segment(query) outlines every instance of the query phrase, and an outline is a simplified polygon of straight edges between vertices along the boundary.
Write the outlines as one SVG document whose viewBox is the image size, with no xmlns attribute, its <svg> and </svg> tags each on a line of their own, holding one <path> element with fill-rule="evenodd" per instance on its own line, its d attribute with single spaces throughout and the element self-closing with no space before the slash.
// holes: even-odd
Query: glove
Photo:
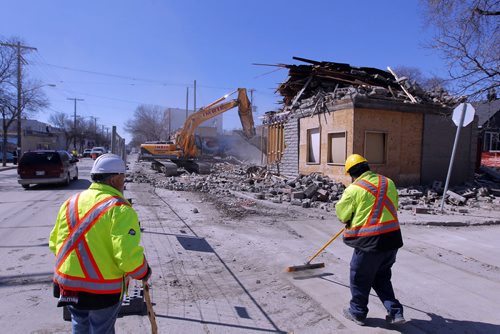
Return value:
<svg viewBox="0 0 500 334">
<path fill-rule="evenodd" d="M 152 274 L 152 271 L 149 265 L 148 266 L 147 272 L 146 274 L 143 278 L 142 280 L 144 281 L 148 281 Z"/>
</svg>

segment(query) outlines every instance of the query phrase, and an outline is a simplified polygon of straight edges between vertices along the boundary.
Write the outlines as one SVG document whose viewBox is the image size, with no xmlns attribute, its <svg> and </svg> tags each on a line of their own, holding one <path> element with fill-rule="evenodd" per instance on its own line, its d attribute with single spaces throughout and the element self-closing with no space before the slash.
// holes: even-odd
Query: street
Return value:
<svg viewBox="0 0 500 334">
<path fill-rule="evenodd" d="M 160 333 L 270 333 L 274 332 L 307 333 L 500 333 L 500 319 L 497 307 L 500 296 L 500 225 L 479 225 L 458 227 L 403 224 L 402 229 L 405 245 L 400 251 L 393 272 L 393 283 L 397 297 L 405 307 L 406 324 L 396 327 L 385 324 L 385 310 L 372 290 L 366 327 L 360 327 L 342 316 L 342 310 L 349 302 L 349 265 L 352 249 L 344 245 L 340 237 L 314 261 L 326 263 L 326 268 L 286 274 L 285 267 L 302 264 L 334 234 L 342 227 L 332 212 L 260 202 L 242 194 L 233 194 L 230 201 L 197 193 L 172 191 L 153 187 L 150 183 L 126 183 L 125 197 L 132 199 L 141 221 L 143 245 L 152 268 L 151 292 Z M 72 193 L 88 188 L 92 160 L 87 158 L 79 161 L 80 179 L 69 186 L 36 186 L 25 192 L 16 182 L 16 169 L 0 171 L 0 256 L 2 260 L 0 271 L 0 286 L 3 302 L 0 307 L 0 323 L 9 324 L 8 333 L 71 333 L 70 323 L 62 320 L 62 310 L 56 307 L 56 299 L 52 297 L 51 284 L 54 257 L 48 248 L 48 237 L 60 206 Z M 116 325 L 116 333 L 149 333 L 151 328 L 146 315 L 128 315 L 118 318 Z M 146 164 L 130 163 L 130 171 L 152 173 Z"/>
</svg>

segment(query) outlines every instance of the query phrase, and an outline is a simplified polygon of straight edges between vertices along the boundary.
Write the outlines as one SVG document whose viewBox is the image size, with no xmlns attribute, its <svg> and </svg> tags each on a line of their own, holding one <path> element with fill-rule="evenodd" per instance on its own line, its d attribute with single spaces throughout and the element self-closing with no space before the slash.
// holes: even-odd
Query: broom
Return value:
<svg viewBox="0 0 500 334">
<path fill-rule="evenodd" d="M 301 265 L 291 266 L 286 268 L 286 271 L 289 272 L 301 271 L 305 270 L 321 268 L 325 267 L 325 263 L 319 263 L 311 264 L 312 259 L 313 260 L 327 247 L 344 231 L 345 227 L 344 227 L 335 235 L 312 256 L 311 256 L 305 264 Z"/>
</svg>

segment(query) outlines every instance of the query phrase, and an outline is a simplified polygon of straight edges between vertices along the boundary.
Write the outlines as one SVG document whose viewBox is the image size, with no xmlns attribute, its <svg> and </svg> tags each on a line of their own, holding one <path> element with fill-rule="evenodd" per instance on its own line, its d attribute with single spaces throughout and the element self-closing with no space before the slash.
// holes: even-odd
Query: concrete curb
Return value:
<svg viewBox="0 0 500 334">
<path fill-rule="evenodd" d="M 6 167 L 0 167 L 0 172 L 6 170 L 15 169 L 18 167 L 16 166 L 8 166 Z"/>
<path fill-rule="evenodd" d="M 453 227 L 462 227 L 477 226 L 500 225 L 500 220 L 487 220 L 479 222 L 475 221 L 466 221 L 462 222 L 458 221 L 428 221 L 408 222 L 400 221 L 400 225 L 407 225 L 430 226 Z"/>
</svg>

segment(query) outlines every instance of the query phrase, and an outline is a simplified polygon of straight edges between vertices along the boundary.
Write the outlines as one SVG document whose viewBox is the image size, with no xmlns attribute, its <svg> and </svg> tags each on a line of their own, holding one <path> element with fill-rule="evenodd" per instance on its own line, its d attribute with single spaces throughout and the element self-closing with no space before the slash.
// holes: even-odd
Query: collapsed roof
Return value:
<svg viewBox="0 0 500 334">
<path fill-rule="evenodd" d="M 415 103 L 446 107 L 450 107 L 459 103 L 459 97 L 450 96 L 444 89 L 437 87 L 429 91 L 424 90 L 415 82 L 405 77 L 397 77 L 397 74 L 388 68 L 390 72 L 375 68 L 367 67 L 354 67 L 348 64 L 322 61 L 316 61 L 298 57 L 293 57 L 293 59 L 308 63 L 308 65 L 289 65 L 283 64 L 277 65 L 289 69 L 289 75 L 286 81 L 281 84 L 277 90 L 283 97 L 284 111 L 293 109 L 298 106 L 300 101 L 312 98 L 316 100 L 323 99 L 334 100 L 353 99 L 357 96 L 363 96 L 373 99 L 398 101 L 405 103 Z"/>
</svg>

